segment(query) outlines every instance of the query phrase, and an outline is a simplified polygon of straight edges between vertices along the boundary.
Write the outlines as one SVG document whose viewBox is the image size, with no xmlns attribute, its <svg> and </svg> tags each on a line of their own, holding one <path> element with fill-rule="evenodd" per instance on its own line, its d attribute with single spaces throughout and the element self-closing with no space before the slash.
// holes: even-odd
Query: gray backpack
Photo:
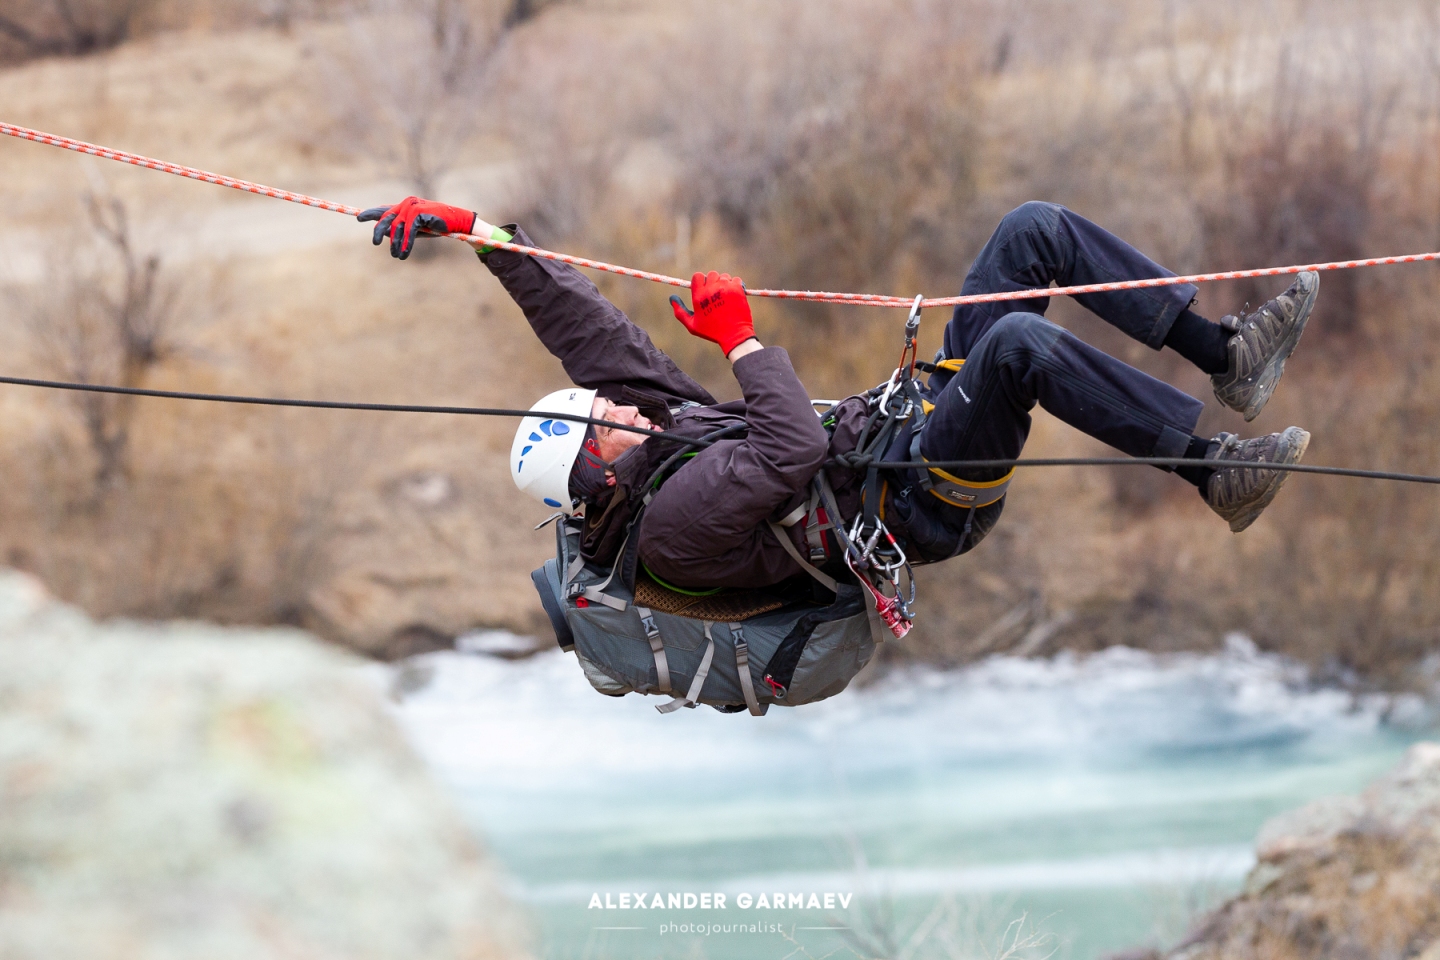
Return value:
<svg viewBox="0 0 1440 960">
<path fill-rule="evenodd" d="M 880 637 L 886 633 L 860 587 L 837 582 L 806 563 L 783 530 L 777 529 L 780 541 L 825 589 L 822 595 L 813 590 L 727 591 L 703 596 L 687 594 L 660 585 L 636 562 L 634 538 L 628 536 L 613 569 L 601 569 L 585 563 L 580 554 L 580 520 L 562 517 L 557 524 L 557 555 L 531 574 L 562 650 L 574 652 L 589 682 L 601 693 L 616 697 L 630 693 L 670 695 L 671 701 L 656 708 L 663 713 L 704 702 L 724 712 L 765 713 L 770 705 L 796 706 L 837 695 L 870 660 Z"/>
</svg>

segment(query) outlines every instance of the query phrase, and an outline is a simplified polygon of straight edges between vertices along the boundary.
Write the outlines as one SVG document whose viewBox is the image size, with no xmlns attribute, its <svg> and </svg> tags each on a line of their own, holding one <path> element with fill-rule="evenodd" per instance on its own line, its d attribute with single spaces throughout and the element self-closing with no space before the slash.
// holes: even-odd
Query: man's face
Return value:
<svg viewBox="0 0 1440 960">
<path fill-rule="evenodd" d="M 646 439 L 645 435 L 623 430 L 615 430 L 596 424 L 596 442 L 600 458 L 610 464 L 628 449 L 641 443 Z M 620 406 L 605 398 L 597 396 L 592 405 L 591 416 L 597 419 L 654 430 L 660 429 L 640 413 L 635 406 Z"/>
</svg>

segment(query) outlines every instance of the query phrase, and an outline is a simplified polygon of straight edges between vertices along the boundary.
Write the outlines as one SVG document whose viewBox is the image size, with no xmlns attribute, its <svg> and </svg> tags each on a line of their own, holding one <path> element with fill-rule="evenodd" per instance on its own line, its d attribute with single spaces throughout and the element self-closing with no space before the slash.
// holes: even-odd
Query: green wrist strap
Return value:
<svg viewBox="0 0 1440 960">
<path fill-rule="evenodd" d="M 488 224 L 478 218 L 474 229 L 476 234 L 480 234 L 485 227 L 489 227 L 488 238 L 507 243 L 513 239 L 513 235 L 499 227 Z M 495 248 L 488 246 L 477 249 L 477 254 L 482 255 L 492 252 Z"/>
</svg>

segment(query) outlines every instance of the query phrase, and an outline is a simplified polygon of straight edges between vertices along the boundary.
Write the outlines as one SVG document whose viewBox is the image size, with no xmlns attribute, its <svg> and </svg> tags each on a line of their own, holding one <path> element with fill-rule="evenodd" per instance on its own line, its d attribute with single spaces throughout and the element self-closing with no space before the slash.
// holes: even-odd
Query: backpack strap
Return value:
<svg viewBox="0 0 1440 960">
<path fill-rule="evenodd" d="M 748 646 L 745 640 L 742 627 L 738 624 L 731 624 L 730 628 L 734 646 L 739 680 L 747 707 L 751 715 L 762 716 L 766 711 L 759 703 L 754 688 L 749 666 Z"/>
<path fill-rule="evenodd" d="M 574 600 L 582 597 L 589 602 L 598 603 L 621 612 L 627 611 L 629 604 L 625 601 L 604 592 L 615 579 L 616 572 L 622 564 L 618 559 L 603 582 L 586 586 L 571 581 L 584 567 L 585 563 L 582 555 L 578 552 L 566 569 L 563 590 L 566 600 Z M 621 543 L 620 554 L 623 559 L 631 533 L 627 530 L 626 539 Z"/>
<path fill-rule="evenodd" d="M 641 625 L 645 632 L 656 666 L 659 692 L 666 693 L 672 692 L 668 661 L 662 638 L 652 612 L 649 608 L 636 605 L 635 609 L 641 619 Z"/>
<path fill-rule="evenodd" d="M 684 697 L 677 697 L 665 704 L 655 707 L 661 714 L 668 714 L 682 707 L 695 708 L 713 662 L 715 645 L 711 630 L 712 624 L 707 620 L 704 624 L 704 630 L 707 641 L 707 647 L 689 688 Z"/>
</svg>

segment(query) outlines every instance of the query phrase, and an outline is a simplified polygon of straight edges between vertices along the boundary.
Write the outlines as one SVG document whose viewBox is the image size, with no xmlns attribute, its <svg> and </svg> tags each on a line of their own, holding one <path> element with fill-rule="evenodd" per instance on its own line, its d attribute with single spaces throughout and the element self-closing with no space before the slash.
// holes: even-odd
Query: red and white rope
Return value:
<svg viewBox="0 0 1440 960">
<path fill-rule="evenodd" d="M 967 304 L 1089 294 L 1187 284 L 1293 274 L 1308 271 L 1327 271 L 1440 260 L 1439 252 L 1147 279 L 925 299 L 921 307 L 941 307 Z M 201 170 L 6 123 L 0 121 L 0 134 L 40 143 L 260 195 L 353 216 L 361 209 Z M 487 246 L 624 276 L 682 288 L 691 286 L 688 280 L 528 246 L 462 234 L 449 235 L 475 246 Z M 908 309 L 914 305 L 913 297 L 815 291 L 748 289 L 749 296 Z"/>
</svg>

